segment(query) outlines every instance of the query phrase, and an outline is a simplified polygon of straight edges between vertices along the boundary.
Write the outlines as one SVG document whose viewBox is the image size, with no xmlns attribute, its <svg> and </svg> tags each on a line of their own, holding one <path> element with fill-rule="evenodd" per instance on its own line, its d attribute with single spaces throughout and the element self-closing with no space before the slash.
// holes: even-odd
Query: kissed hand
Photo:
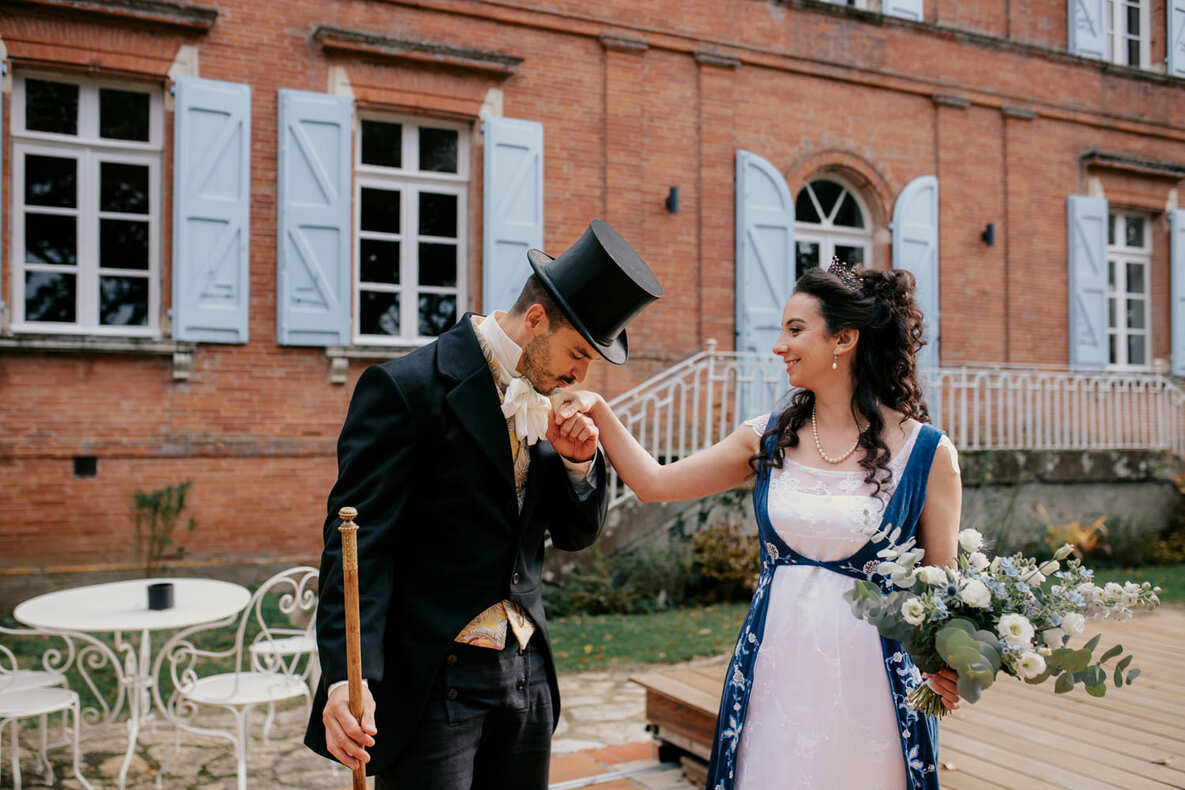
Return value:
<svg viewBox="0 0 1185 790">
<path fill-rule="evenodd" d="M 585 414 L 574 412 L 566 418 L 557 419 L 557 412 L 553 409 L 549 416 L 547 438 L 559 454 L 572 461 L 583 462 L 594 457 L 600 432 L 593 420 Z"/>
</svg>

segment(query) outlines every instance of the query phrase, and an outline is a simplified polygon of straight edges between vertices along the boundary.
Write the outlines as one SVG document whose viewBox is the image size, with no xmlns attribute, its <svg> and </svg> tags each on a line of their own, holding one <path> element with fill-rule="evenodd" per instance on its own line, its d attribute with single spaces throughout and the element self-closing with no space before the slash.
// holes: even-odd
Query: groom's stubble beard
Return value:
<svg viewBox="0 0 1185 790">
<path fill-rule="evenodd" d="M 557 376 L 547 367 L 550 356 L 552 337 L 553 333 L 549 331 L 545 334 L 536 336 L 529 340 L 523 349 L 521 363 L 524 377 L 529 381 L 537 392 L 549 397 L 559 387 L 571 384 L 575 381 L 567 376 Z"/>
</svg>

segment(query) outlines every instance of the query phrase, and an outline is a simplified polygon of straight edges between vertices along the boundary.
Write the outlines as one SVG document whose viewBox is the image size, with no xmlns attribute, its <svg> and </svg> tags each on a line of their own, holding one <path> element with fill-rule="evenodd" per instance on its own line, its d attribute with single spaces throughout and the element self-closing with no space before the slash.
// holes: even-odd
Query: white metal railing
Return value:
<svg viewBox="0 0 1185 790">
<path fill-rule="evenodd" d="M 1170 377 L 1155 373 L 1084 372 L 1067 368 L 997 365 L 972 365 L 923 371 L 922 389 L 934 423 L 945 430 L 960 449 L 1157 449 L 1185 457 L 1185 392 Z M 708 340 L 707 348 L 610 401 L 615 414 L 650 453 L 665 463 L 687 456 L 720 440 L 744 420 L 769 411 L 784 402 L 789 390 L 782 360 L 767 354 L 715 350 L 715 341 Z M 610 467 L 610 508 L 633 496 Z"/>
</svg>

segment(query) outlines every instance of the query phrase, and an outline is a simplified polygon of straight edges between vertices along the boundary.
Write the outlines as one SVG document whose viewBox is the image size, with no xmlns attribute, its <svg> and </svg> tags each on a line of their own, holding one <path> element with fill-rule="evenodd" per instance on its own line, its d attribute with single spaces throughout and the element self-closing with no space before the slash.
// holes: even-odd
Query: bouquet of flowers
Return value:
<svg viewBox="0 0 1185 790">
<path fill-rule="evenodd" d="M 1087 618 L 1128 618 L 1134 609 L 1157 607 L 1160 588 L 1132 582 L 1094 585 L 1092 572 L 1071 556 L 1074 547 L 1066 543 L 1045 563 L 1021 554 L 991 558 L 985 553 L 981 533 L 970 528 L 960 532 L 956 567 L 916 566 L 924 554 L 913 539 L 899 543 L 900 530 L 890 526 L 868 528 L 873 541 L 887 540 L 887 547 L 878 553 L 881 562 L 866 565 L 870 581 L 858 581 L 845 596 L 856 615 L 876 626 L 883 637 L 898 640 L 922 672 L 935 673 L 947 666 L 957 672 L 959 696 L 974 704 L 1002 671 L 1035 685 L 1055 677 L 1055 692 L 1066 693 L 1081 683 L 1091 696 L 1104 696 L 1109 677 L 1117 689 L 1132 682 L 1139 674 L 1119 644 L 1094 657 L 1101 636 L 1097 635 L 1077 650 L 1066 646 L 1068 639 L 1083 632 Z M 925 714 L 943 716 L 947 712 L 939 695 L 924 683 L 908 697 L 912 706 Z"/>
</svg>

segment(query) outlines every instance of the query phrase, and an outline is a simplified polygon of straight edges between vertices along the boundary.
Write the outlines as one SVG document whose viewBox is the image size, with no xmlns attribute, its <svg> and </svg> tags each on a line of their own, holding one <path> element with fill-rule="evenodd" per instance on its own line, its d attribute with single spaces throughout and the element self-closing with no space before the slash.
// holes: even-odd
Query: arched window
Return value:
<svg viewBox="0 0 1185 790">
<path fill-rule="evenodd" d="M 820 178 L 808 182 L 796 197 L 796 278 L 811 266 L 829 267 L 833 256 L 850 263 L 872 266 L 872 230 L 868 212 L 857 192 L 842 182 L 831 178 Z"/>
</svg>

